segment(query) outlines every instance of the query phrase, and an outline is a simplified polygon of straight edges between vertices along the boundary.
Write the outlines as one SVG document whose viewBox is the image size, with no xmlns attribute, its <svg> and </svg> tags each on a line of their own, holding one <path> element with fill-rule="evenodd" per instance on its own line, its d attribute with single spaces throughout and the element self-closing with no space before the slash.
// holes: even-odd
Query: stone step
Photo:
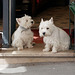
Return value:
<svg viewBox="0 0 75 75">
<path fill-rule="evenodd" d="M 48 63 L 46 62 L 50 63 L 53 62 L 51 63 L 56 62 L 75 62 L 75 58 L 27 58 L 21 57 L 23 58 L 19 58 L 15 57 L 17 58 L 0 58 L 0 64 L 22 64 L 22 63 L 26 64 L 30 63 L 28 64 L 37 63 Z"/>
<path fill-rule="evenodd" d="M 8 57 L 17 58 L 15 57 L 21 58 L 19 57 L 29 58 L 33 57 L 34 58 L 57 58 L 55 57 L 59 58 L 63 58 L 61 57 L 66 58 L 70 57 L 68 58 L 75 57 L 75 51 L 73 50 L 68 50 L 62 51 L 55 53 L 50 52 L 52 51 L 46 52 L 44 52 L 42 51 L 44 47 L 44 44 L 35 44 L 35 45 L 32 49 L 28 49 L 20 50 L 19 51 L 15 48 L 0 48 L 0 55 L 1 59 L 3 57 Z"/>
</svg>

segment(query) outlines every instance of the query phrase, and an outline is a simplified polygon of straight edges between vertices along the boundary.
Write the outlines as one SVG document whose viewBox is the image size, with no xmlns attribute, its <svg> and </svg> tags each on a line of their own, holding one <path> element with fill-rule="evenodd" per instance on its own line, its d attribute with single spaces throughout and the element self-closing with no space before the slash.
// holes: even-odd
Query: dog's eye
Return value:
<svg viewBox="0 0 75 75">
<path fill-rule="evenodd" d="M 25 21 L 28 22 L 28 20 Z"/>
<path fill-rule="evenodd" d="M 48 30 L 50 28 L 45 28 Z"/>
<path fill-rule="evenodd" d="M 41 29 L 43 29 L 42 27 Z"/>
</svg>

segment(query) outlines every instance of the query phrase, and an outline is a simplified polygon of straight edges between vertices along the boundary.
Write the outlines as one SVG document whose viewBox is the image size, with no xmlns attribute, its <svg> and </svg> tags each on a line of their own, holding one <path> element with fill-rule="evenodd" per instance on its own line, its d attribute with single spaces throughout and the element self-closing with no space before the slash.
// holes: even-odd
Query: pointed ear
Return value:
<svg viewBox="0 0 75 75">
<path fill-rule="evenodd" d="M 20 19 L 21 18 L 16 18 L 16 20 L 19 24 L 21 22 Z"/>
<path fill-rule="evenodd" d="M 43 18 L 41 18 L 41 22 L 43 22 Z"/>
<path fill-rule="evenodd" d="M 53 17 L 50 18 L 52 19 L 48 20 L 53 23 Z"/>
<path fill-rule="evenodd" d="M 26 17 L 26 14 L 25 15 Z"/>
<path fill-rule="evenodd" d="M 51 21 L 53 22 L 53 17 L 51 17 Z"/>
</svg>

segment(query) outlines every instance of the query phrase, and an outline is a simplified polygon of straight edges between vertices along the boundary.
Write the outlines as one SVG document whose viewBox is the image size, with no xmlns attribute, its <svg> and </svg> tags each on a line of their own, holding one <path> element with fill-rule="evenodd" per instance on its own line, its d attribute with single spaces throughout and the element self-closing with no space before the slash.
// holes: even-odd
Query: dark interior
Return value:
<svg viewBox="0 0 75 75">
<path fill-rule="evenodd" d="M 21 9 L 18 11 L 16 11 L 17 15 L 15 16 L 19 17 L 24 15 L 22 14 L 27 14 L 32 16 L 36 16 L 38 14 L 42 11 L 50 7 L 61 6 L 67 6 L 69 4 L 69 0 L 16 0 L 16 9 Z M 23 3 L 23 1 L 24 1 L 24 2 Z M 19 14 L 19 12 L 20 12 L 20 13 Z"/>
<path fill-rule="evenodd" d="M 16 17 L 20 17 L 24 15 L 25 14 L 32 15 L 30 16 L 35 16 L 41 12 L 42 11 L 50 7 L 61 6 L 67 6 L 69 4 L 69 0 L 16 0 Z M 3 11 L 2 13 L 3 9 L 2 11 L 3 7 L 2 9 L 3 4 L 3 0 L 0 0 L 0 18 L 2 18 L 2 15 Z"/>
</svg>

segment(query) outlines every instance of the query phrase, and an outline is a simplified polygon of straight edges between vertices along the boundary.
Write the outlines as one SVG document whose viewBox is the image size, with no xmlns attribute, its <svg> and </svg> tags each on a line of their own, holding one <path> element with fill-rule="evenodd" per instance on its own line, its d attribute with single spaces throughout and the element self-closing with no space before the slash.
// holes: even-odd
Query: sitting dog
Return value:
<svg viewBox="0 0 75 75">
<path fill-rule="evenodd" d="M 69 48 L 70 42 L 70 38 L 68 34 L 63 30 L 58 27 L 55 26 L 53 21 L 53 17 L 52 16 L 50 20 L 43 21 L 43 20 L 42 18 L 39 26 L 39 33 L 40 37 L 43 37 L 43 40 L 45 44 L 45 49 L 42 50 L 45 51 L 49 51 L 51 48 L 53 53 L 54 52 L 55 52 L 63 50 L 68 50 Z"/>
<path fill-rule="evenodd" d="M 19 50 L 25 48 L 23 47 L 27 48 L 26 47 L 30 48 L 34 47 L 32 45 L 33 37 L 33 33 L 30 28 L 31 28 L 34 22 L 30 16 L 26 15 L 20 18 L 16 18 L 17 24 L 18 22 L 19 26 L 12 36 L 12 45 L 13 47 L 17 47 L 18 49 Z"/>
</svg>

